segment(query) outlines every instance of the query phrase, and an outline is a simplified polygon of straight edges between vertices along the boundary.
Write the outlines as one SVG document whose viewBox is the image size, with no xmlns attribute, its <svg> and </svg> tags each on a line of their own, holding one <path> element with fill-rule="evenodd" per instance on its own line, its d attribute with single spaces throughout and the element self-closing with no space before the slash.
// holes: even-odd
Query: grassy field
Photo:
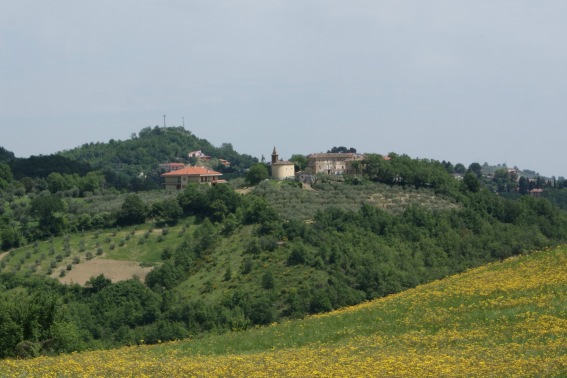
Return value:
<svg viewBox="0 0 567 378">
<path fill-rule="evenodd" d="M 567 247 L 563 246 L 487 266 L 378 300 L 326 314 L 250 330 L 222 335 L 210 335 L 194 340 L 186 340 L 153 346 L 142 346 L 26 360 L 0 360 L 0 376 L 106 377 L 213 376 L 271 377 L 276 376 L 300 377 L 311 376 L 387 376 L 406 377 L 443 376 L 484 377 L 523 376 L 567 376 Z"/>
</svg>

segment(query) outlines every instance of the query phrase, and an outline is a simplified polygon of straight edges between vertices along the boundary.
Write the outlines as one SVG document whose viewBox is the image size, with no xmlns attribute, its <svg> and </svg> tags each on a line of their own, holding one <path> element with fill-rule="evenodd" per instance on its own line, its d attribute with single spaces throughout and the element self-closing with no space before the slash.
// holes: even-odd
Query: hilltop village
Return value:
<svg viewBox="0 0 567 378">
<path fill-rule="evenodd" d="M 271 155 L 271 178 L 275 180 L 296 180 L 306 183 L 312 183 L 315 179 L 315 175 L 320 174 L 334 175 L 353 174 L 358 173 L 360 163 L 364 160 L 364 155 L 353 152 L 341 152 L 313 153 L 306 156 L 307 164 L 306 169 L 296 171 L 296 162 L 280 159 L 275 145 Z M 212 158 L 199 150 L 188 153 L 188 157 L 194 160 L 195 165 L 186 165 L 182 163 L 165 163 L 160 165 L 163 188 L 167 190 L 181 190 L 191 183 L 214 184 L 226 183 L 226 180 L 221 179 L 222 173 L 207 167 Z M 228 160 L 218 159 L 223 166 L 228 167 L 232 164 Z M 385 156 L 385 160 L 390 159 Z"/>
<path fill-rule="evenodd" d="M 317 180 L 317 175 L 331 175 L 335 176 L 348 175 L 360 175 L 364 171 L 366 154 L 357 153 L 354 149 L 336 152 L 336 148 L 326 153 L 311 153 L 305 157 L 305 166 L 300 170 L 297 161 L 293 161 L 281 159 L 276 147 L 274 145 L 269 166 L 271 180 L 295 180 L 304 184 L 314 184 Z M 553 180 L 543 178 L 531 171 L 521 171 L 518 167 L 510 168 L 504 166 L 490 167 L 486 163 L 482 166 L 474 162 L 467 170 L 460 163 L 453 167 L 450 163 L 443 162 L 456 180 L 463 180 L 466 171 L 473 171 L 487 184 L 491 183 L 495 192 L 513 192 L 538 198 L 543 195 L 544 188 L 554 186 Z M 213 158 L 198 150 L 187 153 L 189 159 L 194 164 L 172 163 L 160 164 L 162 188 L 168 190 L 181 190 L 193 183 L 213 185 L 227 183 L 222 173 L 210 168 Z M 214 159 L 219 167 L 231 167 L 231 162 L 224 159 Z M 378 155 L 385 161 L 391 161 L 390 155 Z"/>
</svg>

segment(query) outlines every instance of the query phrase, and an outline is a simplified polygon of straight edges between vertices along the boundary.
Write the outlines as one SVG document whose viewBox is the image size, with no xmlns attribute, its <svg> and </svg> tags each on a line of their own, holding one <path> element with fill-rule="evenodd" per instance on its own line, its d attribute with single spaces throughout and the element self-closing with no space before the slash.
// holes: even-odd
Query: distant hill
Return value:
<svg viewBox="0 0 567 378">
<path fill-rule="evenodd" d="M 143 128 L 137 135 L 133 134 L 131 139 L 122 141 L 111 140 L 107 143 L 89 143 L 68 151 L 60 152 L 61 155 L 76 161 L 90 164 L 94 169 L 104 171 L 107 181 L 118 187 L 128 187 L 129 181 L 136 180 L 142 181 L 143 189 L 151 189 L 156 187 L 159 182 L 159 164 L 169 162 L 196 163 L 188 158 L 188 152 L 199 150 L 213 159 L 212 163 L 218 163 L 214 168 L 231 172 L 247 168 L 258 161 L 254 157 L 236 152 L 230 143 L 224 143 L 219 147 L 215 147 L 205 139 L 201 139 L 182 127 L 155 127 Z M 218 159 L 226 159 L 232 164 L 227 169 L 219 163 Z"/>
<path fill-rule="evenodd" d="M 215 147 L 205 139 L 201 139 L 182 127 L 155 127 L 143 128 L 138 134 L 134 133 L 130 139 L 122 141 L 112 139 L 106 143 L 87 143 L 73 149 L 46 156 L 32 156 L 28 158 L 14 158 L 13 154 L 4 150 L 0 150 L 0 161 L 4 159 L 9 162 L 15 178 L 19 180 L 23 177 L 44 178 L 54 172 L 65 174 L 74 174 L 83 175 L 91 171 L 102 171 L 108 184 L 120 189 L 137 190 L 155 189 L 159 187 L 159 164 L 169 162 L 196 163 L 188 158 L 188 152 L 199 150 L 212 158 L 208 163 L 213 168 L 221 170 L 225 173 L 237 172 L 247 168 L 258 161 L 254 157 L 236 152 L 230 143 L 224 143 L 219 147 Z M 230 167 L 222 166 L 218 159 L 227 160 L 231 163 Z"/>
</svg>

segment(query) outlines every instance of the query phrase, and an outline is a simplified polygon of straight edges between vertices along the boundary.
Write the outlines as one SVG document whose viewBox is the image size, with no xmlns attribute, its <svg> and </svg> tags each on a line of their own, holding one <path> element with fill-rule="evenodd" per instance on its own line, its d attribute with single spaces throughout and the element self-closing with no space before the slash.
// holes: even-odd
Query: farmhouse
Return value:
<svg viewBox="0 0 567 378">
<path fill-rule="evenodd" d="M 307 156 L 307 166 L 310 171 L 315 174 L 320 173 L 336 175 L 348 173 L 350 163 L 356 159 L 357 155 L 354 153 L 317 153 L 315 154 L 311 154 Z"/>
<path fill-rule="evenodd" d="M 160 176 L 164 178 L 163 187 L 167 190 L 180 190 L 192 183 L 213 184 L 220 183 L 224 183 L 227 181 L 219 179 L 222 174 L 204 167 L 198 167 L 189 167 L 165 173 Z"/>
<path fill-rule="evenodd" d="M 206 161 L 210 161 L 211 159 L 211 157 L 207 155 L 206 155 L 200 150 L 196 150 L 198 151 L 193 151 L 188 153 L 188 157 L 191 158 L 195 158 L 200 159 Z"/>
<path fill-rule="evenodd" d="M 272 153 L 271 168 L 272 174 L 272 178 L 278 180 L 283 180 L 287 178 L 294 178 L 295 174 L 295 166 L 293 162 L 288 161 L 278 160 L 279 156 L 277 152 L 275 146 Z"/>
</svg>

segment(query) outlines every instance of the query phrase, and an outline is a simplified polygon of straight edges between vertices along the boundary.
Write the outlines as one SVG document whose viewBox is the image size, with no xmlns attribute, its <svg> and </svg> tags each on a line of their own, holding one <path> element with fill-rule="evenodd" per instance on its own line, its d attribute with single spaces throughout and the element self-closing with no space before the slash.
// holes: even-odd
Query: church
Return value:
<svg viewBox="0 0 567 378">
<path fill-rule="evenodd" d="M 295 166 L 293 162 L 287 161 L 279 160 L 279 156 L 275 146 L 272 153 L 271 167 L 272 179 L 283 180 L 289 178 L 295 178 Z"/>
</svg>

